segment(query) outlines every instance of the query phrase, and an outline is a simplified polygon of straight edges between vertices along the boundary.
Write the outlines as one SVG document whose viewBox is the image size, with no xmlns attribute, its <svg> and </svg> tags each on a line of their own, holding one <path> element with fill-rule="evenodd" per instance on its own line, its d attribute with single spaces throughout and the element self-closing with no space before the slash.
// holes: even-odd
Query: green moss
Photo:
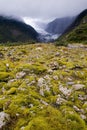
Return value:
<svg viewBox="0 0 87 130">
<path fill-rule="evenodd" d="M 0 81 L 6 81 L 13 77 L 14 76 L 10 73 L 6 72 L 0 72 Z"/>
<path fill-rule="evenodd" d="M 5 112 L 10 115 L 10 123 L 6 125 L 5 130 L 23 130 L 21 129 L 29 130 L 27 129 L 34 130 L 49 130 L 86 130 L 87 128 L 87 119 L 82 120 L 82 114 L 85 118 L 87 115 L 87 105 L 86 100 L 87 90 L 86 92 L 87 86 L 87 54 L 86 45 L 76 48 L 60 47 L 55 46 L 52 44 L 36 44 L 35 45 L 31 45 L 9 46 L 0 46 L 0 51 L 3 52 L 4 56 L 0 61 L 0 112 L 4 111 Z M 71 94 L 66 96 L 58 89 L 62 86 L 68 88 L 66 89 L 71 89 Z M 81 84 L 85 86 L 81 89 L 75 90 L 72 86 L 76 84 Z M 54 66 L 56 62 L 57 64 L 58 62 L 58 69 L 54 70 L 51 70 L 51 62 Z M 21 78 L 17 78 L 17 74 L 20 74 L 25 73 L 25 76 Z M 58 97 L 60 97 L 59 99 L 63 101 L 64 102 L 60 104 L 62 105 L 58 105 Z M 45 95 L 41 96 L 40 90 L 43 89 L 44 94 Z M 37 47 L 41 47 L 42 51 L 38 51 Z M 75 108 L 76 106 L 79 110 L 78 112 Z"/>
<path fill-rule="evenodd" d="M 0 72 L 4 72 L 3 71 L 5 72 L 6 70 L 6 66 L 2 63 L 0 63 Z"/>
<path fill-rule="evenodd" d="M 84 103 L 82 107 L 85 111 L 87 115 L 87 103 L 86 103 L 85 104 Z"/>
<path fill-rule="evenodd" d="M 22 118 L 21 118 L 17 120 L 16 127 L 13 129 L 17 130 L 21 129 L 21 128 L 27 124 L 27 123 L 26 119 Z"/>
<path fill-rule="evenodd" d="M 60 94 L 59 93 L 58 84 L 52 83 L 52 86 L 51 90 L 54 95 Z"/>
<path fill-rule="evenodd" d="M 50 104 L 55 105 L 56 105 L 57 96 L 49 96 L 48 100 L 49 99 L 50 100 Z"/>
<path fill-rule="evenodd" d="M 68 129 L 75 130 L 85 130 L 85 123 L 80 117 L 80 116 L 74 113 L 75 114 L 67 114 L 66 117 L 68 128 Z"/>
<path fill-rule="evenodd" d="M 26 64 L 22 66 L 20 66 L 18 70 L 23 71 L 21 70 L 26 71 L 31 73 L 40 74 L 45 73 L 47 70 L 48 69 L 44 66 L 39 64 Z"/>
<path fill-rule="evenodd" d="M 6 94 L 8 95 L 17 93 L 16 92 L 17 88 L 13 87 L 8 91 L 7 92 Z"/>
<path fill-rule="evenodd" d="M 38 117 L 34 119 L 30 122 L 29 121 L 29 125 L 25 127 L 25 129 L 23 130 L 36 130 L 34 129 L 39 130 L 46 130 L 50 129 L 51 130 L 45 119 L 42 117 Z"/>
<path fill-rule="evenodd" d="M 77 28 L 72 31 L 73 32 L 69 34 L 68 37 L 68 41 L 74 42 L 78 42 L 87 41 L 87 35 L 86 37 L 87 31 L 87 24 L 82 24 L 84 25 L 81 25 Z"/>
<path fill-rule="evenodd" d="M 85 79 L 87 77 L 87 73 L 84 71 L 76 71 L 71 74 L 76 78 L 83 79 Z"/>
<path fill-rule="evenodd" d="M 29 82 L 36 81 L 36 78 L 34 76 L 30 76 L 25 78 L 29 78 Z"/>
<path fill-rule="evenodd" d="M 42 129 L 43 130 L 48 130 L 48 129 L 52 130 L 56 129 L 55 130 L 59 129 L 60 130 L 65 127 L 62 125 L 63 121 L 61 121 L 61 117 L 62 117 L 61 113 L 57 110 L 49 106 L 50 107 L 44 108 L 46 109 L 41 112 L 42 114 L 42 116 L 39 116 L 35 118 L 30 122 L 29 122 L 28 126 L 25 127 L 25 130 L 29 130 L 27 129 L 31 130 L 35 130 L 33 129 L 40 130 Z"/>
<path fill-rule="evenodd" d="M 71 27 L 71 29 L 59 38 L 56 42 L 57 45 L 67 45 L 71 43 L 82 43 L 87 44 L 87 22 L 83 23 L 85 22 L 80 22 L 79 25 L 74 25 L 74 27 Z M 86 17 L 87 17 L 87 16 L 82 19 L 85 19 L 82 21 L 87 21 L 86 19 L 87 19 Z"/>
</svg>

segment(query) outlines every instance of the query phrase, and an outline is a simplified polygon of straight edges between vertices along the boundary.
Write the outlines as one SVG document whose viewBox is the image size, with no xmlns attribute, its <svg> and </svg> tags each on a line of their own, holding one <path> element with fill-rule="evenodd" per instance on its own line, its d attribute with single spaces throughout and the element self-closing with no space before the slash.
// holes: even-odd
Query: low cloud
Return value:
<svg viewBox="0 0 87 130">
<path fill-rule="evenodd" d="M 70 16 L 78 14 L 78 13 L 87 8 L 87 0 L 0 0 L 0 14 L 10 15 L 14 15 L 20 17 L 26 17 L 37 18 L 50 19 L 58 17 Z"/>
</svg>

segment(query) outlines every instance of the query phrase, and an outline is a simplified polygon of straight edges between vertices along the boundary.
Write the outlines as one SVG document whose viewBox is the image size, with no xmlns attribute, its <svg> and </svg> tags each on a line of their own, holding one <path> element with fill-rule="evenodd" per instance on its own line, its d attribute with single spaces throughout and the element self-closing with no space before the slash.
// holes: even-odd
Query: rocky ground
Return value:
<svg viewBox="0 0 87 130">
<path fill-rule="evenodd" d="M 67 47 L 58 47 L 52 44 L 30 44 L 32 45 L 9 46 L 0 46 L 0 130 L 49 130 L 87 130 L 87 46 L 85 45 L 74 44 Z"/>
</svg>

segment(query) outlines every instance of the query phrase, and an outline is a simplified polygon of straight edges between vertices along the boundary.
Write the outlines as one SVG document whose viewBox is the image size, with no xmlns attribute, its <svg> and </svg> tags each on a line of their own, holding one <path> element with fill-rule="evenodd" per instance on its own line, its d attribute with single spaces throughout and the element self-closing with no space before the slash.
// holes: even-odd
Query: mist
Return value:
<svg viewBox="0 0 87 130">
<path fill-rule="evenodd" d="M 83 10 L 87 8 L 87 0 L 0 0 L 0 14 L 8 15 L 9 16 L 26 17 L 41 19 L 53 19 L 57 17 L 57 18 L 62 17 L 75 15 L 79 13 Z"/>
<path fill-rule="evenodd" d="M 46 38 L 47 39 L 54 37 L 54 39 L 59 36 L 48 34 L 45 30 L 47 23 L 48 23 L 57 18 L 60 18 L 70 16 L 70 17 L 75 16 L 85 9 L 87 8 L 87 0 L 0 0 L 0 15 L 4 15 L 7 16 L 21 20 L 22 20 L 27 24 L 31 25 L 37 32 L 42 34 L 42 39 L 45 34 Z"/>
</svg>

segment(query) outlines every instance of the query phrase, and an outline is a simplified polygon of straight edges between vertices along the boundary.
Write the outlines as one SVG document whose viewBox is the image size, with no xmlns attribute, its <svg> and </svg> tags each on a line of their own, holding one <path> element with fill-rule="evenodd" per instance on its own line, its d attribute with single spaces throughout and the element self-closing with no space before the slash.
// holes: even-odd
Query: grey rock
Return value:
<svg viewBox="0 0 87 130">
<path fill-rule="evenodd" d="M 39 78 L 38 82 L 38 86 L 41 87 L 45 84 L 45 79 L 43 78 Z"/>
<path fill-rule="evenodd" d="M 53 76 L 54 81 L 55 80 L 58 80 L 59 79 L 57 75 Z"/>
<path fill-rule="evenodd" d="M 46 102 L 42 100 L 39 101 L 46 106 L 50 105 Z"/>
<path fill-rule="evenodd" d="M 47 75 L 43 78 L 39 78 L 38 83 L 39 84 L 37 84 L 40 90 L 39 89 L 40 95 L 44 96 L 44 91 L 45 91 L 49 92 L 50 90 L 50 85 L 49 87 L 50 81 L 50 79 L 48 75 Z M 45 79 L 44 80 L 44 78 L 45 78 Z"/>
<path fill-rule="evenodd" d="M 2 129 L 2 127 L 6 125 L 6 124 L 9 120 L 10 119 L 8 114 L 4 112 L 0 112 L 0 129 Z"/>
<path fill-rule="evenodd" d="M 74 90 L 79 90 L 85 87 L 85 85 L 81 84 L 76 84 L 72 86 Z"/>
<path fill-rule="evenodd" d="M 53 70 L 51 69 L 49 69 L 48 71 L 48 75 L 49 73 L 50 75 L 53 74 Z"/>
<path fill-rule="evenodd" d="M 59 64 L 56 62 L 52 62 L 51 64 L 50 62 L 50 67 L 52 70 L 56 70 L 59 69 Z"/>
<path fill-rule="evenodd" d="M 84 121 L 87 117 L 85 115 L 81 114 L 80 116 Z"/>
<path fill-rule="evenodd" d="M 60 53 L 58 52 L 54 55 L 56 56 L 60 56 Z"/>
<path fill-rule="evenodd" d="M 80 112 L 80 110 L 77 106 L 73 106 L 74 110 L 78 112 Z"/>
<path fill-rule="evenodd" d="M 23 72 L 19 72 L 16 74 L 16 78 L 19 79 L 23 78 L 26 74 L 26 73 L 22 71 Z"/>
<path fill-rule="evenodd" d="M 78 99 L 82 101 L 83 101 L 87 100 L 87 95 L 79 95 Z"/>
<path fill-rule="evenodd" d="M 76 83 L 73 82 L 67 82 L 67 85 L 72 85 Z"/>
<path fill-rule="evenodd" d="M 65 98 L 64 100 L 59 94 L 58 97 L 56 101 L 56 104 L 59 105 L 60 105 L 64 102 L 66 102 Z"/>
<path fill-rule="evenodd" d="M 42 47 L 38 47 L 34 50 L 41 51 L 43 50 Z"/>
<path fill-rule="evenodd" d="M 71 92 L 72 94 L 72 89 L 68 89 L 67 87 L 63 87 L 61 84 L 59 87 L 59 90 L 66 96 L 70 96 Z"/>
</svg>

